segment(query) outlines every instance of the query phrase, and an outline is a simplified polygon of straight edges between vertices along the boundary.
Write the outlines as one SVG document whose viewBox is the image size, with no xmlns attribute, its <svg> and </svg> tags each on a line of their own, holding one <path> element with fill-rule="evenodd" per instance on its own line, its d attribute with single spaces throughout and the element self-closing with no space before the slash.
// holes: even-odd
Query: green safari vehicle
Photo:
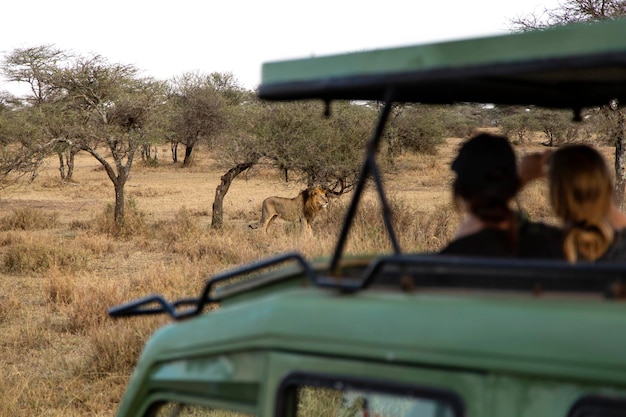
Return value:
<svg viewBox="0 0 626 417">
<path fill-rule="evenodd" d="M 573 265 L 563 262 L 447 257 L 403 252 L 398 244 L 375 155 L 393 102 L 413 102 L 438 104 L 462 102 L 531 105 L 571 109 L 574 118 L 580 118 L 581 109 L 626 101 L 626 20 L 615 20 L 588 24 L 577 24 L 534 32 L 269 63 L 263 65 L 259 97 L 269 100 L 372 100 L 384 102 L 379 121 L 367 147 L 362 170 L 334 250 L 327 258 L 311 261 L 296 253 L 287 253 L 214 276 L 197 297 L 170 302 L 159 296 L 151 296 L 109 309 L 111 317 L 167 313 L 175 320 L 155 333 L 143 349 L 116 416 L 400 417 L 609 417 L 626 416 L 626 265 Z M 394 254 L 361 257 L 344 255 L 344 246 L 367 179 L 374 181 Z"/>
</svg>

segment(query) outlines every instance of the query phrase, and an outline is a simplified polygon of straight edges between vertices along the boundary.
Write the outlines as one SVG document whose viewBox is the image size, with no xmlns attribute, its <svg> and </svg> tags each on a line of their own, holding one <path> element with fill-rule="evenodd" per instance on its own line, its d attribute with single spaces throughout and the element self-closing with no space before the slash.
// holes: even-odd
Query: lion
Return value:
<svg viewBox="0 0 626 417">
<path fill-rule="evenodd" d="M 329 202 L 327 193 L 322 187 L 312 187 L 301 191 L 295 198 L 285 198 L 276 196 L 272 196 L 265 199 L 262 204 L 262 216 L 258 223 L 249 225 L 250 228 L 255 229 L 262 227 L 266 233 L 268 228 L 277 217 L 289 221 L 294 222 L 299 221 L 302 227 L 303 232 L 312 232 L 311 223 L 320 211 L 326 208 Z"/>
</svg>

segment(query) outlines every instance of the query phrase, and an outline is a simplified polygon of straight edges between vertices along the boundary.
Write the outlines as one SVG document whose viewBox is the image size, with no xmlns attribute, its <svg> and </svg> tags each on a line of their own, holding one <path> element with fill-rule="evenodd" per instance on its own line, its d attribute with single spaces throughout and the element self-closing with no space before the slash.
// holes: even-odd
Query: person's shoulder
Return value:
<svg viewBox="0 0 626 417">
<path fill-rule="evenodd" d="M 492 256 L 510 256 L 504 243 L 506 239 L 506 232 L 490 228 L 486 228 L 475 233 L 462 237 L 456 239 L 452 241 L 438 253 L 446 255 Z"/>
<path fill-rule="evenodd" d="M 561 228 L 540 222 L 536 222 L 526 221 L 520 229 L 520 233 L 528 235 L 539 235 L 547 237 L 553 237 L 560 238 L 563 234 Z"/>
<path fill-rule="evenodd" d="M 626 262 L 626 228 L 621 228 L 623 229 L 616 230 L 614 234 L 614 238 L 612 243 L 607 251 L 598 261 L 603 262 Z"/>
<path fill-rule="evenodd" d="M 457 238 L 449 242 L 439 253 L 444 254 L 464 254 L 467 250 L 467 249 L 472 247 L 471 242 L 476 241 L 476 236 L 482 232 L 477 232 Z"/>
<path fill-rule="evenodd" d="M 525 221 L 520 227 L 519 240 L 519 254 L 521 257 L 536 258 L 563 259 L 562 242 L 563 233 L 560 228 L 540 222 Z"/>
<path fill-rule="evenodd" d="M 552 241 L 561 240 L 563 235 L 562 229 L 542 222 L 532 221 L 525 215 L 521 214 L 518 217 L 518 229 L 520 238 L 523 239 L 527 238 L 532 239 L 544 239 Z"/>
</svg>

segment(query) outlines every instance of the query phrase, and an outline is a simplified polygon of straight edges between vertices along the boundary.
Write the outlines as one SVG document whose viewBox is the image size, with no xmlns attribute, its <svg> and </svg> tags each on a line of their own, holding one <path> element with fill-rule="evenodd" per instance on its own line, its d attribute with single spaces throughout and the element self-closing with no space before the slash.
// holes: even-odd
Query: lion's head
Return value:
<svg viewBox="0 0 626 417">
<path fill-rule="evenodd" d="M 328 198 L 327 193 L 322 187 L 312 187 L 307 189 L 302 192 L 304 199 L 304 214 L 307 219 L 312 220 L 320 211 L 328 206 L 329 202 Z"/>
</svg>

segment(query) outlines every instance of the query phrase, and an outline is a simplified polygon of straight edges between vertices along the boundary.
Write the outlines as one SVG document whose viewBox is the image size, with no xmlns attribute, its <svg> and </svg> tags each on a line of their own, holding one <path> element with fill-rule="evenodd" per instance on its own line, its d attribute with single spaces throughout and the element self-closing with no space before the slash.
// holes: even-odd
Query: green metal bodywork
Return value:
<svg viewBox="0 0 626 417">
<path fill-rule="evenodd" d="M 147 346 L 144 358 L 148 357 L 150 362 L 201 355 L 217 355 L 226 352 L 279 350 L 307 354 L 349 358 L 359 360 L 461 368 L 487 371 L 572 378 L 587 381 L 609 381 L 626 385 L 626 363 L 624 349 L 626 345 L 626 304 L 601 300 L 568 299 L 559 300 L 531 296 L 422 294 L 371 290 L 347 296 L 338 295 L 336 291 L 310 287 L 293 289 L 231 305 L 225 304 L 219 310 L 188 321 L 168 326 L 156 334 Z M 217 366 L 213 370 L 217 376 L 224 370 Z M 250 370 L 259 368 L 250 362 Z"/>
<path fill-rule="evenodd" d="M 185 402 L 267 416 L 275 416 L 276 398 L 282 381 L 291 374 L 305 372 L 450 389 L 462 398 L 468 415 L 499 416 L 564 415 L 579 398 L 591 395 L 626 396 L 626 361 L 623 356 L 626 345 L 626 303 L 597 296 L 570 294 L 536 296 L 532 293 L 503 293 L 386 289 L 374 288 L 348 294 L 312 285 L 307 278 L 292 268 L 288 273 L 274 272 L 275 284 L 226 298 L 218 310 L 166 326 L 157 331 L 145 346 L 119 411 L 118 416 L 143 415 L 151 404 L 161 401 Z M 370 262 L 367 257 L 351 261 L 351 268 L 366 267 Z M 323 275 L 328 262 L 317 261 L 316 272 Z"/>
<path fill-rule="evenodd" d="M 118 416 L 142 415 L 152 403 L 164 400 L 186 402 L 268 416 L 275 415 L 276 392 L 284 378 L 294 372 L 309 372 L 450 389 L 462 397 L 468 415 L 497 416 L 564 415 L 580 397 L 597 394 L 626 396 L 626 330 L 626 303 L 588 295 L 537 296 L 532 293 L 502 293 L 413 291 L 370 289 L 348 294 L 311 285 L 302 274 L 276 274 L 279 289 L 273 286 L 224 299 L 219 310 L 165 326 L 156 332 L 144 348 L 119 411 Z M 327 266 L 327 262 L 318 262 L 317 273 L 323 273 L 318 265 Z M 369 264 L 364 257 L 358 263 Z"/>
<path fill-rule="evenodd" d="M 396 284 L 360 287 L 321 285 L 326 282 L 342 284 L 362 275 L 377 257 L 343 259 L 338 270 L 329 269 L 329 260 L 316 260 L 311 269 L 325 279 L 315 283 L 300 267 L 284 266 L 253 279 L 217 291 L 220 309 L 177 321 L 158 330 L 146 344 L 116 415 L 120 417 L 145 415 L 153 404 L 166 401 L 198 404 L 270 417 L 279 416 L 281 385 L 289 375 L 301 373 L 447 390 L 459 396 L 468 416 L 565 416 L 576 402 L 586 397 L 626 398 L 626 303 L 597 291 L 549 292 L 527 290 L 431 288 L 407 285 L 401 263 Z M 626 100 L 626 22 L 618 20 L 593 24 L 581 24 L 539 32 L 264 64 L 260 97 L 273 100 L 324 99 L 390 100 L 432 103 L 467 101 L 504 104 L 534 104 L 576 109 L 608 103 L 611 99 Z M 626 270 L 583 272 L 592 280 L 617 272 L 619 289 Z M 532 270 L 517 273 L 514 264 L 501 280 L 533 275 Z M 451 260 L 456 267 L 470 264 L 462 260 Z M 413 272 L 412 278 L 418 283 L 422 272 Z M 558 278 L 559 270 L 547 273 Z M 433 267 L 448 270 L 446 265 Z"/>
</svg>

